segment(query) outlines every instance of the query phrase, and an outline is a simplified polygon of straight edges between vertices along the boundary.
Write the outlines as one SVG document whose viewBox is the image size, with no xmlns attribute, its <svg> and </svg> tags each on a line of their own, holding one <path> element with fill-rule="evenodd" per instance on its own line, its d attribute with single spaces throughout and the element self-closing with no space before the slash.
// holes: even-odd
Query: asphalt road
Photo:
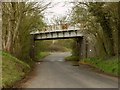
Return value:
<svg viewBox="0 0 120 90">
<path fill-rule="evenodd" d="M 53 53 L 45 58 L 44 57 L 44 62 L 38 63 L 36 64 L 35 75 L 30 79 L 26 82 L 24 83 L 23 87 L 26 88 L 117 88 L 118 86 L 118 82 L 117 78 L 101 74 L 98 73 L 90 70 L 89 69 L 77 66 L 73 66 L 69 63 L 64 61 L 64 57 L 71 55 L 69 54 L 71 53 Z"/>
</svg>

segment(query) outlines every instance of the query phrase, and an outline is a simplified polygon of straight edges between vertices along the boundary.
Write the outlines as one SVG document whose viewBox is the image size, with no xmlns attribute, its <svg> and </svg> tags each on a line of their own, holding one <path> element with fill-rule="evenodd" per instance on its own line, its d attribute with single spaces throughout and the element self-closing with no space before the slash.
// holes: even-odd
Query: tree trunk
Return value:
<svg viewBox="0 0 120 90">
<path fill-rule="evenodd" d="M 118 13 L 119 17 L 118 24 L 118 52 L 120 56 L 120 0 L 118 3 Z"/>
<path fill-rule="evenodd" d="M 5 49 L 7 52 L 11 53 L 11 49 L 12 41 L 12 37 L 11 33 L 12 35 L 11 30 L 9 30 L 8 33 L 8 35 L 6 44 Z"/>
</svg>

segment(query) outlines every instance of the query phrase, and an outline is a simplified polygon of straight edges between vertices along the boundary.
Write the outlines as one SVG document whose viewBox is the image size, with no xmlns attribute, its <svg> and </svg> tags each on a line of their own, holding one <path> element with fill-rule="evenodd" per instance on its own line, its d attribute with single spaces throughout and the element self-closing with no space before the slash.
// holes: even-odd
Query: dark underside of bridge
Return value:
<svg viewBox="0 0 120 90">
<path fill-rule="evenodd" d="M 83 36 L 77 36 L 73 37 L 62 37 L 50 38 L 46 38 L 38 39 L 34 38 L 34 41 L 43 40 L 55 40 L 66 39 L 70 39 L 79 38 L 83 38 Z"/>
</svg>

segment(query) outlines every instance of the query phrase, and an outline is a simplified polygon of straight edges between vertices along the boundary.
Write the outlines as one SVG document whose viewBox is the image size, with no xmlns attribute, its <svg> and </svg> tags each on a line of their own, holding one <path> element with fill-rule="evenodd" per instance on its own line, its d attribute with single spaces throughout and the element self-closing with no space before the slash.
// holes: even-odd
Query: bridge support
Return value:
<svg viewBox="0 0 120 90">
<path fill-rule="evenodd" d="M 32 40 L 31 55 L 31 57 L 34 61 L 35 59 L 35 40 L 48 40 L 61 39 L 76 38 L 77 38 L 77 41 L 75 43 L 75 48 L 77 52 L 73 53 L 76 55 L 80 57 L 81 57 L 81 45 L 83 37 L 84 36 L 82 32 L 80 31 L 82 30 L 76 29 L 70 29 L 66 30 L 61 30 L 47 31 L 35 32 L 31 32 Z"/>
<path fill-rule="evenodd" d="M 82 49 L 83 37 L 78 38 L 76 39 L 77 43 L 78 55 L 80 60 L 82 57 Z"/>
<path fill-rule="evenodd" d="M 33 60 L 35 60 L 35 42 L 34 35 L 31 35 L 31 47 L 30 54 L 30 58 Z"/>
</svg>

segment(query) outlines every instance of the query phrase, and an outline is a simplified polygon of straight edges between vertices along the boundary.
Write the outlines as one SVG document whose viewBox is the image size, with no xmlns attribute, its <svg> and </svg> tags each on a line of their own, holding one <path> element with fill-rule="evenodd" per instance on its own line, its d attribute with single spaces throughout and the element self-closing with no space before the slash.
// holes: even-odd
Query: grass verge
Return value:
<svg viewBox="0 0 120 90">
<path fill-rule="evenodd" d="M 30 66 L 27 64 L 21 61 L 7 53 L 2 52 L 1 56 L 2 54 L 2 86 L 3 88 L 12 87 L 15 83 L 23 78 L 24 78 L 24 77 L 30 70 Z"/>
<path fill-rule="evenodd" d="M 42 59 L 51 54 L 48 52 L 41 52 L 39 53 L 38 53 L 36 57 L 36 61 L 42 61 Z"/>
<path fill-rule="evenodd" d="M 112 58 L 108 60 L 97 58 L 87 58 L 79 61 L 81 62 L 78 63 L 82 64 L 86 64 L 94 67 L 99 69 L 104 72 L 115 76 L 120 76 L 120 70 L 118 66 L 120 65 L 120 60 L 119 62 L 117 56 L 116 58 Z"/>
</svg>

